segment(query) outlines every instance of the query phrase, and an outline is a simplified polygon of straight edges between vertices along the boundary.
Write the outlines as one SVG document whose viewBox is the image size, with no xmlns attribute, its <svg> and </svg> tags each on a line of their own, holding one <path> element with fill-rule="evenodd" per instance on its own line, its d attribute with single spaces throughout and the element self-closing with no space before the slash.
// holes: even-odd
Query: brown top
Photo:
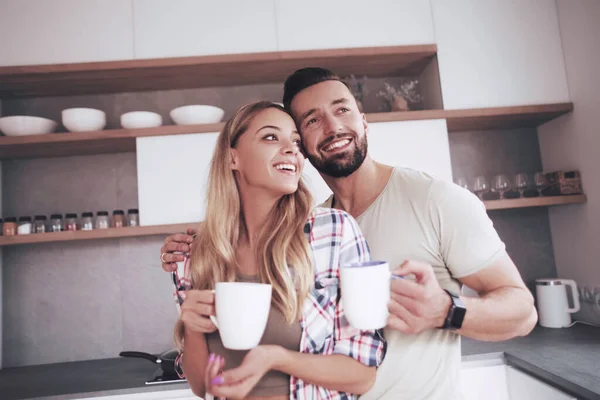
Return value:
<svg viewBox="0 0 600 400">
<path fill-rule="evenodd" d="M 297 351 L 300 347 L 300 343 L 302 331 L 299 322 L 289 325 L 281 312 L 272 307 L 269 316 L 265 331 L 260 341 L 260 344 L 269 344 L 278 345 L 290 350 Z M 249 396 L 266 396 L 289 395 L 290 391 L 289 375 L 283 373 L 279 371 L 270 370 L 266 373 L 249 394 Z M 224 370 L 232 369 L 240 365 L 248 350 L 232 350 L 224 348 L 218 330 L 213 333 L 207 335 L 206 337 L 208 348 L 210 352 L 224 357 L 225 361 Z M 258 276 L 251 276 L 238 274 L 237 280 L 243 282 L 259 282 Z"/>
</svg>

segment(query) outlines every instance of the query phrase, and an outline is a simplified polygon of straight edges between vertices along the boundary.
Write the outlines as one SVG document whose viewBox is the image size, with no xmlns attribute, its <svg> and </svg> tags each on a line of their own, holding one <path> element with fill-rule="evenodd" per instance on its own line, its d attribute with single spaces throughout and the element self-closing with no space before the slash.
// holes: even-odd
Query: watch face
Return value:
<svg viewBox="0 0 600 400">
<path fill-rule="evenodd" d="M 458 328 L 462 327 L 462 325 L 466 312 L 466 308 L 462 307 L 454 307 L 454 309 L 452 317 L 452 322 L 451 322 L 453 326 Z"/>
</svg>

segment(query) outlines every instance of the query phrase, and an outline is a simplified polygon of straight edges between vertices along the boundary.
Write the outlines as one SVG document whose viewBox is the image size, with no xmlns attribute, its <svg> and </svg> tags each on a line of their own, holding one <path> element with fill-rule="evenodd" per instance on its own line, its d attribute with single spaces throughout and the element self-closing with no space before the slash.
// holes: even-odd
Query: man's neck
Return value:
<svg viewBox="0 0 600 400">
<path fill-rule="evenodd" d="M 334 194 L 332 206 L 347 212 L 356 218 L 362 214 L 375 200 L 384 189 L 393 171 L 393 167 L 375 162 L 368 155 L 362 165 L 354 172 L 350 176 L 343 178 L 337 178 L 325 175 L 321 175 Z"/>
</svg>

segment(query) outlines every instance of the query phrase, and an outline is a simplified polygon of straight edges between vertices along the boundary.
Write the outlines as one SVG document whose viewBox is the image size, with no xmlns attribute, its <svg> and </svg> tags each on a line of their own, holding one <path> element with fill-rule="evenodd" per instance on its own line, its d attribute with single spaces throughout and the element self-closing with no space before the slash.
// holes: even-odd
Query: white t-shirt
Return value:
<svg viewBox="0 0 600 400">
<path fill-rule="evenodd" d="M 460 284 L 457 279 L 477 272 L 505 254 L 505 247 L 496 232 L 482 202 L 470 192 L 452 183 L 437 179 L 418 171 L 400 167 L 396 167 L 382 192 L 363 214 L 356 218 L 371 250 L 372 259 L 388 261 L 392 270 L 408 259 L 425 262 L 432 265 L 441 287 L 459 294 Z M 407 335 L 386 327 L 384 334 L 387 341 L 387 351 L 384 361 L 378 370 L 375 386 L 366 394 L 360 397 L 364 400 L 380 399 L 387 400 L 452 400 L 461 398 L 459 377 L 461 355 L 459 334 L 445 330 L 433 329 L 414 335 Z M 331 206 L 331 198 L 325 202 L 323 206 Z"/>
</svg>

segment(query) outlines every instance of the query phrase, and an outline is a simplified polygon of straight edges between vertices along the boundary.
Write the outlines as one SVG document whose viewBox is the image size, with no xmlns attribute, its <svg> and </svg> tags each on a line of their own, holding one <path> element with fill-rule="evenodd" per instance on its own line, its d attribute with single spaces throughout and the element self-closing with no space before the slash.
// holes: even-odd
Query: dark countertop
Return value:
<svg viewBox="0 0 600 400">
<path fill-rule="evenodd" d="M 495 352 L 504 352 L 507 364 L 517 367 L 543 381 L 581 399 L 600 400 L 600 328 L 577 324 L 570 328 L 556 329 L 536 327 L 530 335 L 503 342 L 483 342 L 466 338 L 462 338 L 462 355 L 467 356 Z"/>
<path fill-rule="evenodd" d="M 567 329 L 550 329 L 537 327 L 529 336 L 502 342 L 482 342 L 466 338 L 462 339 L 462 355 L 467 359 L 483 354 L 492 353 L 505 353 L 506 362 L 581 399 L 600 400 L 600 328 L 581 325 L 576 325 Z M 77 397 L 87 397 L 103 395 L 182 389 L 188 388 L 186 382 L 157 385 L 145 385 L 145 381 L 149 379 L 158 367 L 144 360 L 135 359 L 115 358 L 111 359 L 86 361 L 15 368 L 7 368 L 0 370 L 0 397 L 4 400 L 10 400 L 42 397 L 66 399 Z"/>
</svg>

